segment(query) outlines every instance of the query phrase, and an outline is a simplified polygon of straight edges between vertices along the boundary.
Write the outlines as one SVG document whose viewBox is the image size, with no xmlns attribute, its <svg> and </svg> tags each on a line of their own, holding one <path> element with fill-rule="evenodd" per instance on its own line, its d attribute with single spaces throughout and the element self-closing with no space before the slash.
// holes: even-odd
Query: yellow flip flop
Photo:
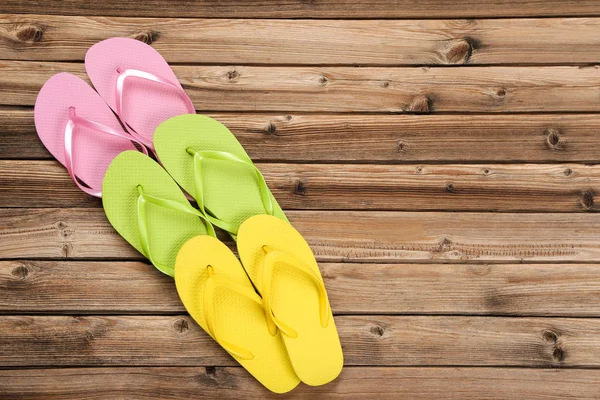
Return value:
<svg viewBox="0 0 600 400">
<path fill-rule="evenodd" d="M 306 384 L 316 386 L 330 382 L 338 376 L 343 366 L 343 355 L 341 346 L 325 288 L 317 263 L 309 246 L 300 234 L 287 222 L 279 218 L 267 215 L 259 215 L 248 218 L 240 227 L 237 238 L 237 246 L 240 258 L 245 269 L 262 298 L 264 311 L 271 335 L 276 335 L 280 332 L 296 375 Z"/>
<path fill-rule="evenodd" d="M 175 262 L 175 282 L 178 293 L 186 309 L 199 325 L 253 376 L 267 388 L 276 393 L 284 393 L 291 390 L 300 383 L 292 367 L 280 335 L 270 335 L 263 307 L 263 301 L 254 289 L 242 266 L 230 249 L 216 238 L 206 235 L 200 235 L 189 240 L 180 249 Z"/>
</svg>

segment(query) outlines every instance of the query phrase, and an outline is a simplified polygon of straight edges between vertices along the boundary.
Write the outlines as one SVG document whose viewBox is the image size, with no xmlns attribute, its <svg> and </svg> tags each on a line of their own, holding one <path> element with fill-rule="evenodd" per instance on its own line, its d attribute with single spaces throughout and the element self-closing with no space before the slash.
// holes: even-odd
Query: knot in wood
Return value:
<svg viewBox="0 0 600 400">
<path fill-rule="evenodd" d="M 240 75 L 238 71 L 236 70 L 229 70 L 226 75 L 228 80 L 232 82 L 236 82 L 239 78 Z"/>
<path fill-rule="evenodd" d="M 180 333 L 184 333 L 188 331 L 189 329 L 189 325 L 187 320 L 183 318 L 176 320 L 173 325 L 174 328 L 176 332 Z"/>
<path fill-rule="evenodd" d="M 428 97 L 423 95 L 419 95 L 414 98 L 411 102 L 407 110 L 411 112 L 422 113 L 428 113 L 431 111 L 432 105 L 431 99 Z"/>
<path fill-rule="evenodd" d="M 551 128 L 547 130 L 546 129 L 545 135 L 546 133 L 546 143 L 549 149 L 554 150 L 558 150 L 562 148 L 562 143 L 559 129 Z"/>
<path fill-rule="evenodd" d="M 14 32 L 14 37 L 15 41 L 21 43 L 30 44 L 39 42 L 43 40 L 44 31 L 43 27 L 37 24 L 27 24 L 25 25 L 19 25 L 15 27 Z"/>
<path fill-rule="evenodd" d="M 558 340 L 558 336 L 557 333 L 551 330 L 544 330 L 542 333 L 542 338 L 547 342 L 554 344 L 556 344 Z"/>
<path fill-rule="evenodd" d="M 132 38 L 150 45 L 154 42 L 159 39 L 160 35 L 160 33 L 156 31 L 150 30 L 146 31 L 142 31 L 132 35 Z"/>
<path fill-rule="evenodd" d="M 267 123 L 264 130 L 265 133 L 271 135 L 276 133 L 277 129 L 276 124 L 271 121 Z"/>
<path fill-rule="evenodd" d="M 594 198 L 594 193 L 590 191 L 584 191 L 581 195 L 581 203 L 584 208 L 584 209 L 589 210 L 593 209 L 595 203 Z"/>
<path fill-rule="evenodd" d="M 370 331 L 375 337 L 379 337 L 378 338 L 383 336 L 385 332 L 384 328 L 378 325 L 375 325 L 371 327 Z"/>
<path fill-rule="evenodd" d="M 453 39 L 446 42 L 445 46 L 442 52 L 443 60 L 445 63 L 452 64 L 463 64 L 467 63 L 472 53 L 473 48 L 471 44 L 468 40 L 464 39 Z"/>
<path fill-rule="evenodd" d="M 12 269 L 11 274 L 15 277 L 19 279 L 24 279 L 28 276 L 29 272 L 29 271 L 26 266 L 22 265 L 20 265 Z"/>
<path fill-rule="evenodd" d="M 298 195 L 303 196 L 306 194 L 306 188 L 305 184 L 301 181 L 297 181 L 295 184 L 294 193 Z"/>
</svg>

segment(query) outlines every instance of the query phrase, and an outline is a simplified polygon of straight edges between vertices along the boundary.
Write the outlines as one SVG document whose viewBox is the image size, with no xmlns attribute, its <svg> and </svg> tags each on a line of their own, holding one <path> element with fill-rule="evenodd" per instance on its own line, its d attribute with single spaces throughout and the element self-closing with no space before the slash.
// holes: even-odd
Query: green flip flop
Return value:
<svg viewBox="0 0 600 400">
<path fill-rule="evenodd" d="M 108 219 L 117 232 L 135 248 L 153 263 L 156 268 L 169 276 L 173 276 L 176 257 L 181 246 L 193 237 L 200 235 L 216 236 L 212 226 L 200 211 L 192 207 L 177 184 L 161 166 L 147 156 L 135 151 L 124 151 L 114 158 L 107 170 L 102 183 L 103 206 Z"/>
<path fill-rule="evenodd" d="M 234 135 L 221 123 L 209 117 L 195 114 L 187 114 L 174 117 L 157 126 L 153 139 L 157 156 L 167 171 L 183 189 L 194 197 L 200 209 L 211 223 L 229 232 L 234 238 L 241 224 L 254 215 L 266 214 L 275 216 L 287 221 L 286 216 L 268 188 L 263 177 Z"/>
</svg>

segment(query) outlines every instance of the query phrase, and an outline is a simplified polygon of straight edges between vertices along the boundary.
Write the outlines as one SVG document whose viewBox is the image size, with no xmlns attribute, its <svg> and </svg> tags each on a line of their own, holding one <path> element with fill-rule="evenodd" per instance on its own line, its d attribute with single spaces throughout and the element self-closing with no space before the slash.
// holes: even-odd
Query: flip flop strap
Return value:
<svg viewBox="0 0 600 400">
<path fill-rule="evenodd" d="M 148 72 L 135 69 L 125 69 L 123 70 L 117 69 L 118 74 L 115 87 L 116 103 L 116 113 L 122 122 L 126 124 L 139 141 L 143 143 L 150 149 L 154 149 L 152 142 L 138 134 L 125 120 L 123 106 L 124 108 L 125 83 L 127 79 L 132 77 L 142 79 L 168 87 L 174 90 L 183 100 L 189 113 L 195 114 L 195 109 L 189 97 L 178 83 L 170 81 L 170 80 L 153 74 Z"/>
<path fill-rule="evenodd" d="M 74 165 L 73 139 L 76 126 L 84 127 L 94 131 L 118 137 L 139 144 L 143 153 L 147 155 L 147 149 L 139 141 L 127 134 L 114 129 L 108 126 L 76 115 L 76 111 L 74 107 L 69 107 L 69 119 L 65 127 L 64 136 L 64 149 L 65 165 L 71 178 L 82 191 L 96 197 L 101 197 L 101 191 L 82 185 L 76 175 Z"/>
<path fill-rule="evenodd" d="M 160 270 L 164 272 L 172 269 L 172 267 L 166 267 L 162 264 L 157 262 L 152 255 L 150 250 L 149 235 L 146 207 L 148 203 L 167 209 L 193 215 L 198 217 L 204 221 L 209 235 L 215 237 L 216 235 L 212 225 L 201 212 L 187 204 L 154 196 L 144 193 L 142 185 L 138 185 L 137 190 L 138 190 L 137 211 L 138 229 L 140 241 L 144 255 Z"/>
<path fill-rule="evenodd" d="M 216 275 L 211 265 L 207 266 L 209 276 L 205 283 L 203 297 L 203 302 L 204 318 L 206 322 L 208 332 L 223 348 L 236 357 L 243 360 L 250 360 L 255 357 L 251 352 L 241 347 L 221 339 L 216 335 L 214 323 L 215 314 L 214 307 L 214 301 L 215 291 L 220 288 L 226 289 L 233 293 L 245 298 L 256 303 L 262 307 L 263 303 L 261 299 L 253 289 L 246 287 L 224 276 Z"/>
<path fill-rule="evenodd" d="M 258 276 L 261 281 L 261 294 L 263 301 L 267 322 L 271 335 L 275 335 L 277 328 L 288 337 L 297 338 L 297 332 L 287 324 L 277 318 L 272 309 L 272 282 L 275 265 L 284 265 L 294 272 L 298 272 L 310 278 L 317 289 L 319 294 L 319 303 L 320 323 L 323 328 L 327 327 L 329 322 L 330 309 L 326 290 L 321 277 L 309 266 L 297 258 L 281 251 L 272 250 L 267 246 L 263 246 L 263 250 L 266 254 L 262 264 L 259 264 Z"/>
<path fill-rule="evenodd" d="M 188 147 L 187 152 L 194 156 L 194 168 L 195 198 L 199 207 L 213 224 L 233 234 L 237 234 L 238 229 L 232 224 L 213 217 L 206 210 L 204 198 L 204 188 L 202 168 L 202 160 L 207 159 L 220 160 L 243 165 L 253 170 L 256 176 L 263 206 L 267 214 L 274 215 L 274 210 L 272 198 L 270 192 L 263 176 L 256 166 L 252 162 L 251 160 L 242 158 L 232 153 L 221 151 L 206 150 L 198 151 Z"/>
</svg>

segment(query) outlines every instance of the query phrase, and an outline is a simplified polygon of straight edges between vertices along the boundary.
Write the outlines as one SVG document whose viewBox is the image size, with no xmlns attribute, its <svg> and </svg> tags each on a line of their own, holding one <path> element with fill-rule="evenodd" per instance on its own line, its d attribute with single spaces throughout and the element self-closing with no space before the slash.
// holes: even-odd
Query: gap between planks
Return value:
<svg viewBox="0 0 600 400">
<path fill-rule="evenodd" d="M 600 5 L 594 1 L 564 0 L 528 1 L 510 0 L 503 0 L 491 2 L 483 0 L 452 1 L 438 0 L 431 0 L 424 3 L 416 3 L 410 0 L 395 0 L 392 7 L 387 0 L 379 0 L 366 2 L 359 0 L 339 0 L 323 2 L 308 2 L 304 0 L 273 1 L 259 0 L 228 0 L 216 2 L 207 0 L 172 0 L 165 6 L 164 0 L 150 0 L 140 3 L 126 3 L 116 0 L 70 0 L 64 1 L 46 0 L 38 1 L 35 7 L 17 0 L 4 0 L 2 11 L 13 13 L 41 13 L 75 15 L 125 16 L 131 17 L 148 16 L 232 18 L 300 18 L 331 19 L 348 18 L 355 19 L 388 18 L 478 18 L 600 15 Z"/>
</svg>

